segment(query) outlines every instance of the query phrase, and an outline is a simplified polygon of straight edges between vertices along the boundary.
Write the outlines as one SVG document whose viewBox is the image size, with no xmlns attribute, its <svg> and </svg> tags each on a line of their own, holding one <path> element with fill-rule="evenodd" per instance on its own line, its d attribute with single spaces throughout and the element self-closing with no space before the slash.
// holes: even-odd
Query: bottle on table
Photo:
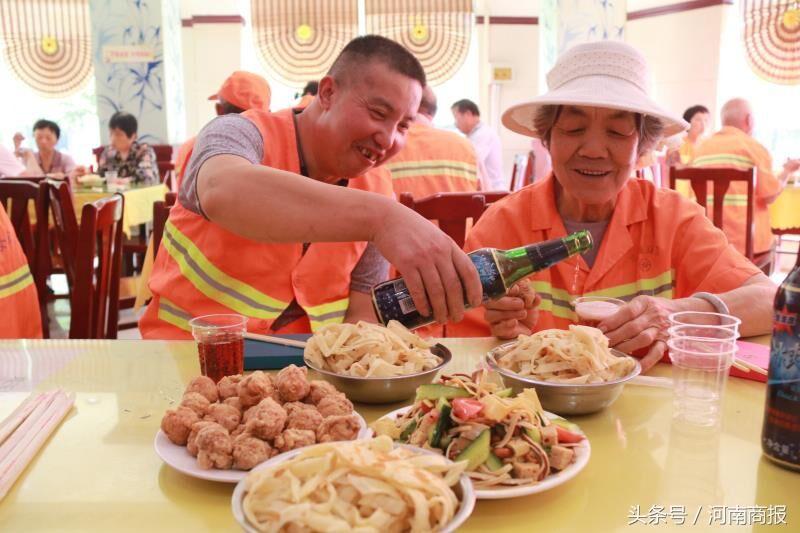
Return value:
<svg viewBox="0 0 800 533">
<path fill-rule="evenodd" d="M 468 254 L 479 274 L 483 290 L 483 301 L 499 299 L 517 282 L 522 279 L 577 254 L 589 251 L 593 245 L 591 234 L 587 231 L 583 230 L 564 237 L 522 247 L 506 250 L 487 248 L 478 249 Z M 432 316 L 425 317 L 418 312 L 403 278 L 398 278 L 376 285 L 372 291 L 373 303 L 379 321 L 385 325 L 391 320 L 397 320 L 410 329 L 419 327 L 435 322 Z"/>
<path fill-rule="evenodd" d="M 774 303 L 774 322 L 767 383 L 766 403 L 762 436 L 762 448 L 765 456 L 779 465 L 800 471 L 800 255 L 797 264 L 778 289 Z"/>
</svg>

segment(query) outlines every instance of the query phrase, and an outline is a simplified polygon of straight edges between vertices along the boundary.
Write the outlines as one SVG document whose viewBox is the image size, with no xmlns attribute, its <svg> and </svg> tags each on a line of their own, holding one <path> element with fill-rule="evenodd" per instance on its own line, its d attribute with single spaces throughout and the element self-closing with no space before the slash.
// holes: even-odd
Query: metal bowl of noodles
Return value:
<svg viewBox="0 0 800 533">
<path fill-rule="evenodd" d="M 417 388 L 421 385 L 432 383 L 436 378 L 439 371 L 449 363 L 452 357 L 450 350 L 441 344 L 436 344 L 430 347 L 430 351 L 441 360 L 439 364 L 432 368 L 414 374 L 400 375 L 385 377 L 360 377 L 341 374 L 315 366 L 306 357 L 305 364 L 346 395 L 350 400 L 362 403 L 373 404 L 382 404 L 403 401 L 415 396 Z"/>
<path fill-rule="evenodd" d="M 538 380 L 530 376 L 523 376 L 500 366 L 495 359 L 497 352 L 506 349 L 515 343 L 511 342 L 502 345 L 489 352 L 486 357 L 487 364 L 500 375 L 506 387 L 511 387 L 516 395 L 526 388 L 534 388 L 544 409 L 559 415 L 580 415 L 593 413 L 601 410 L 612 404 L 620 395 L 624 387 L 625 383 L 641 373 L 641 366 L 638 360 L 617 350 L 611 349 L 611 353 L 617 357 L 631 358 L 635 363 L 631 372 L 623 377 L 608 381 L 595 383 L 577 384 Z"/>
</svg>

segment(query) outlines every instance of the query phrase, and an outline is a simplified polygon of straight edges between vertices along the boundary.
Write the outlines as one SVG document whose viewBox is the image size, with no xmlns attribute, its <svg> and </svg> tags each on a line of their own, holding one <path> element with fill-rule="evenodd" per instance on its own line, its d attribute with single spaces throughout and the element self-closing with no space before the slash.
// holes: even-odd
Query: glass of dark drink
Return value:
<svg viewBox="0 0 800 533">
<path fill-rule="evenodd" d="M 189 323 L 192 328 L 192 334 L 198 344 L 199 363 L 202 375 L 207 376 L 216 382 L 229 375 L 243 374 L 244 335 L 246 331 L 247 318 L 237 314 L 214 314 L 194 318 Z"/>
</svg>

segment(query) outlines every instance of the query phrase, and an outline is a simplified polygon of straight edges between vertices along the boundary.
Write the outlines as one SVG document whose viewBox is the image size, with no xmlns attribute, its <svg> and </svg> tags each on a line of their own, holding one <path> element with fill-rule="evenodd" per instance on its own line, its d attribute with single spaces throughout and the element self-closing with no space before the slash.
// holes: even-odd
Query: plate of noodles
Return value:
<svg viewBox="0 0 800 533">
<path fill-rule="evenodd" d="M 420 387 L 414 404 L 389 413 L 370 426 L 377 435 L 387 436 L 399 443 L 406 443 L 434 451 L 456 462 L 467 462 L 466 472 L 475 486 L 477 499 L 501 499 L 523 496 L 545 491 L 569 481 L 585 467 L 591 454 L 589 441 L 578 426 L 542 409 L 535 390 L 527 389 L 515 396 L 510 389 L 501 387 L 494 373 L 482 368 L 471 376 L 463 374 L 443 376 L 436 383 Z"/>
<path fill-rule="evenodd" d="M 178 405 L 166 411 L 154 441 L 155 452 L 171 467 L 190 476 L 208 480 L 232 483 L 238 482 L 255 466 L 282 452 L 321 442 L 348 440 L 369 437 L 371 433 L 362 417 L 354 411 L 352 403 L 328 382 L 308 379 L 306 368 L 289 365 L 274 375 L 258 371 L 245 375 L 226 376 L 218 383 L 203 375 L 190 380 Z"/>
<path fill-rule="evenodd" d="M 232 509 L 235 518 L 246 532 L 267 531 L 383 531 L 452 532 L 465 522 L 474 508 L 475 494 L 469 478 L 463 474 L 464 464 L 454 463 L 437 454 L 409 446 L 397 445 L 386 436 L 373 439 L 321 444 L 283 453 L 260 465 L 235 487 L 232 497 Z"/>
<path fill-rule="evenodd" d="M 444 345 L 430 343 L 413 333 L 397 321 L 390 321 L 387 326 L 362 322 L 355 324 L 333 324 L 321 328 L 308 340 L 304 353 L 305 363 L 353 400 L 365 403 L 387 403 L 405 400 L 413 396 L 418 386 L 433 381 L 438 371 L 450 361 L 451 353 Z"/>
</svg>

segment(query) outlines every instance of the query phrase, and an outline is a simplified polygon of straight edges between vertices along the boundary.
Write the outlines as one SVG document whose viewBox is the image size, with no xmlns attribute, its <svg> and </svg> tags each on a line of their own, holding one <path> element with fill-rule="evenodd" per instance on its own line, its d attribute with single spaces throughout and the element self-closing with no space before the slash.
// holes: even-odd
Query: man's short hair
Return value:
<svg viewBox="0 0 800 533">
<path fill-rule="evenodd" d="M 40 129 L 47 129 L 51 130 L 54 134 L 57 140 L 60 138 L 60 128 L 56 122 L 44 119 L 40 119 L 34 124 L 33 128 L 33 132 Z"/>
<path fill-rule="evenodd" d="M 457 109 L 458 112 L 462 113 L 469 112 L 476 116 L 480 116 L 480 112 L 478 106 L 472 101 L 468 99 L 463 99 L 454 103 L 451 107 L 451 109 Z"/>
<path fill-rule="evenodd" d="M 129 138 L 138 132 L 138 122 L 135 116 L 125 111 L 118 111 L 111 116 L 108 125 L 109 129 L 118 129 L 124 132 Z"/>
<path fill-rule="evenodd" d="M 302 95 L 317 95 L 319 85 L 318 81 L 309 81 L 305 86 L 302 92 Z"/>
<path fill-rule="evenodd" d="M 438 108 L 436 94 L 427 86 L 423 88 L 423 90 L 418 112 L 433 117 L 435 116 Z"/>
<path fill-rule="evenodd" d="M 246 110 L 235 105 L 227 101 L 220 97 L 218 104 L 218 115 L 236 114 L 240 114 L 245 112 Z"/>
<path fill-rule="evenodd" d="M 710 114 L 710 112 L 708 108 L 702 105 L 695 105 L 686 109 L 683 114 L 683 118 L 686 122 L 690 122 L 695 115 L 699 113 L 703 113 Z"/>
<path fill-rule="evenodd" d="M 367 35 L 357 37 L 350 41 L 339 54 L 327 73 L 338 81 L 346 83 L 347 73 L 356 71 L 355 65 L 375 60 L 384 64 L 396 72 L 418 81 L 423 87 L 426 83 L 426 77 L 423 67 L 414 55 L 399 43 L 378 35 Z"/>
</svg>

